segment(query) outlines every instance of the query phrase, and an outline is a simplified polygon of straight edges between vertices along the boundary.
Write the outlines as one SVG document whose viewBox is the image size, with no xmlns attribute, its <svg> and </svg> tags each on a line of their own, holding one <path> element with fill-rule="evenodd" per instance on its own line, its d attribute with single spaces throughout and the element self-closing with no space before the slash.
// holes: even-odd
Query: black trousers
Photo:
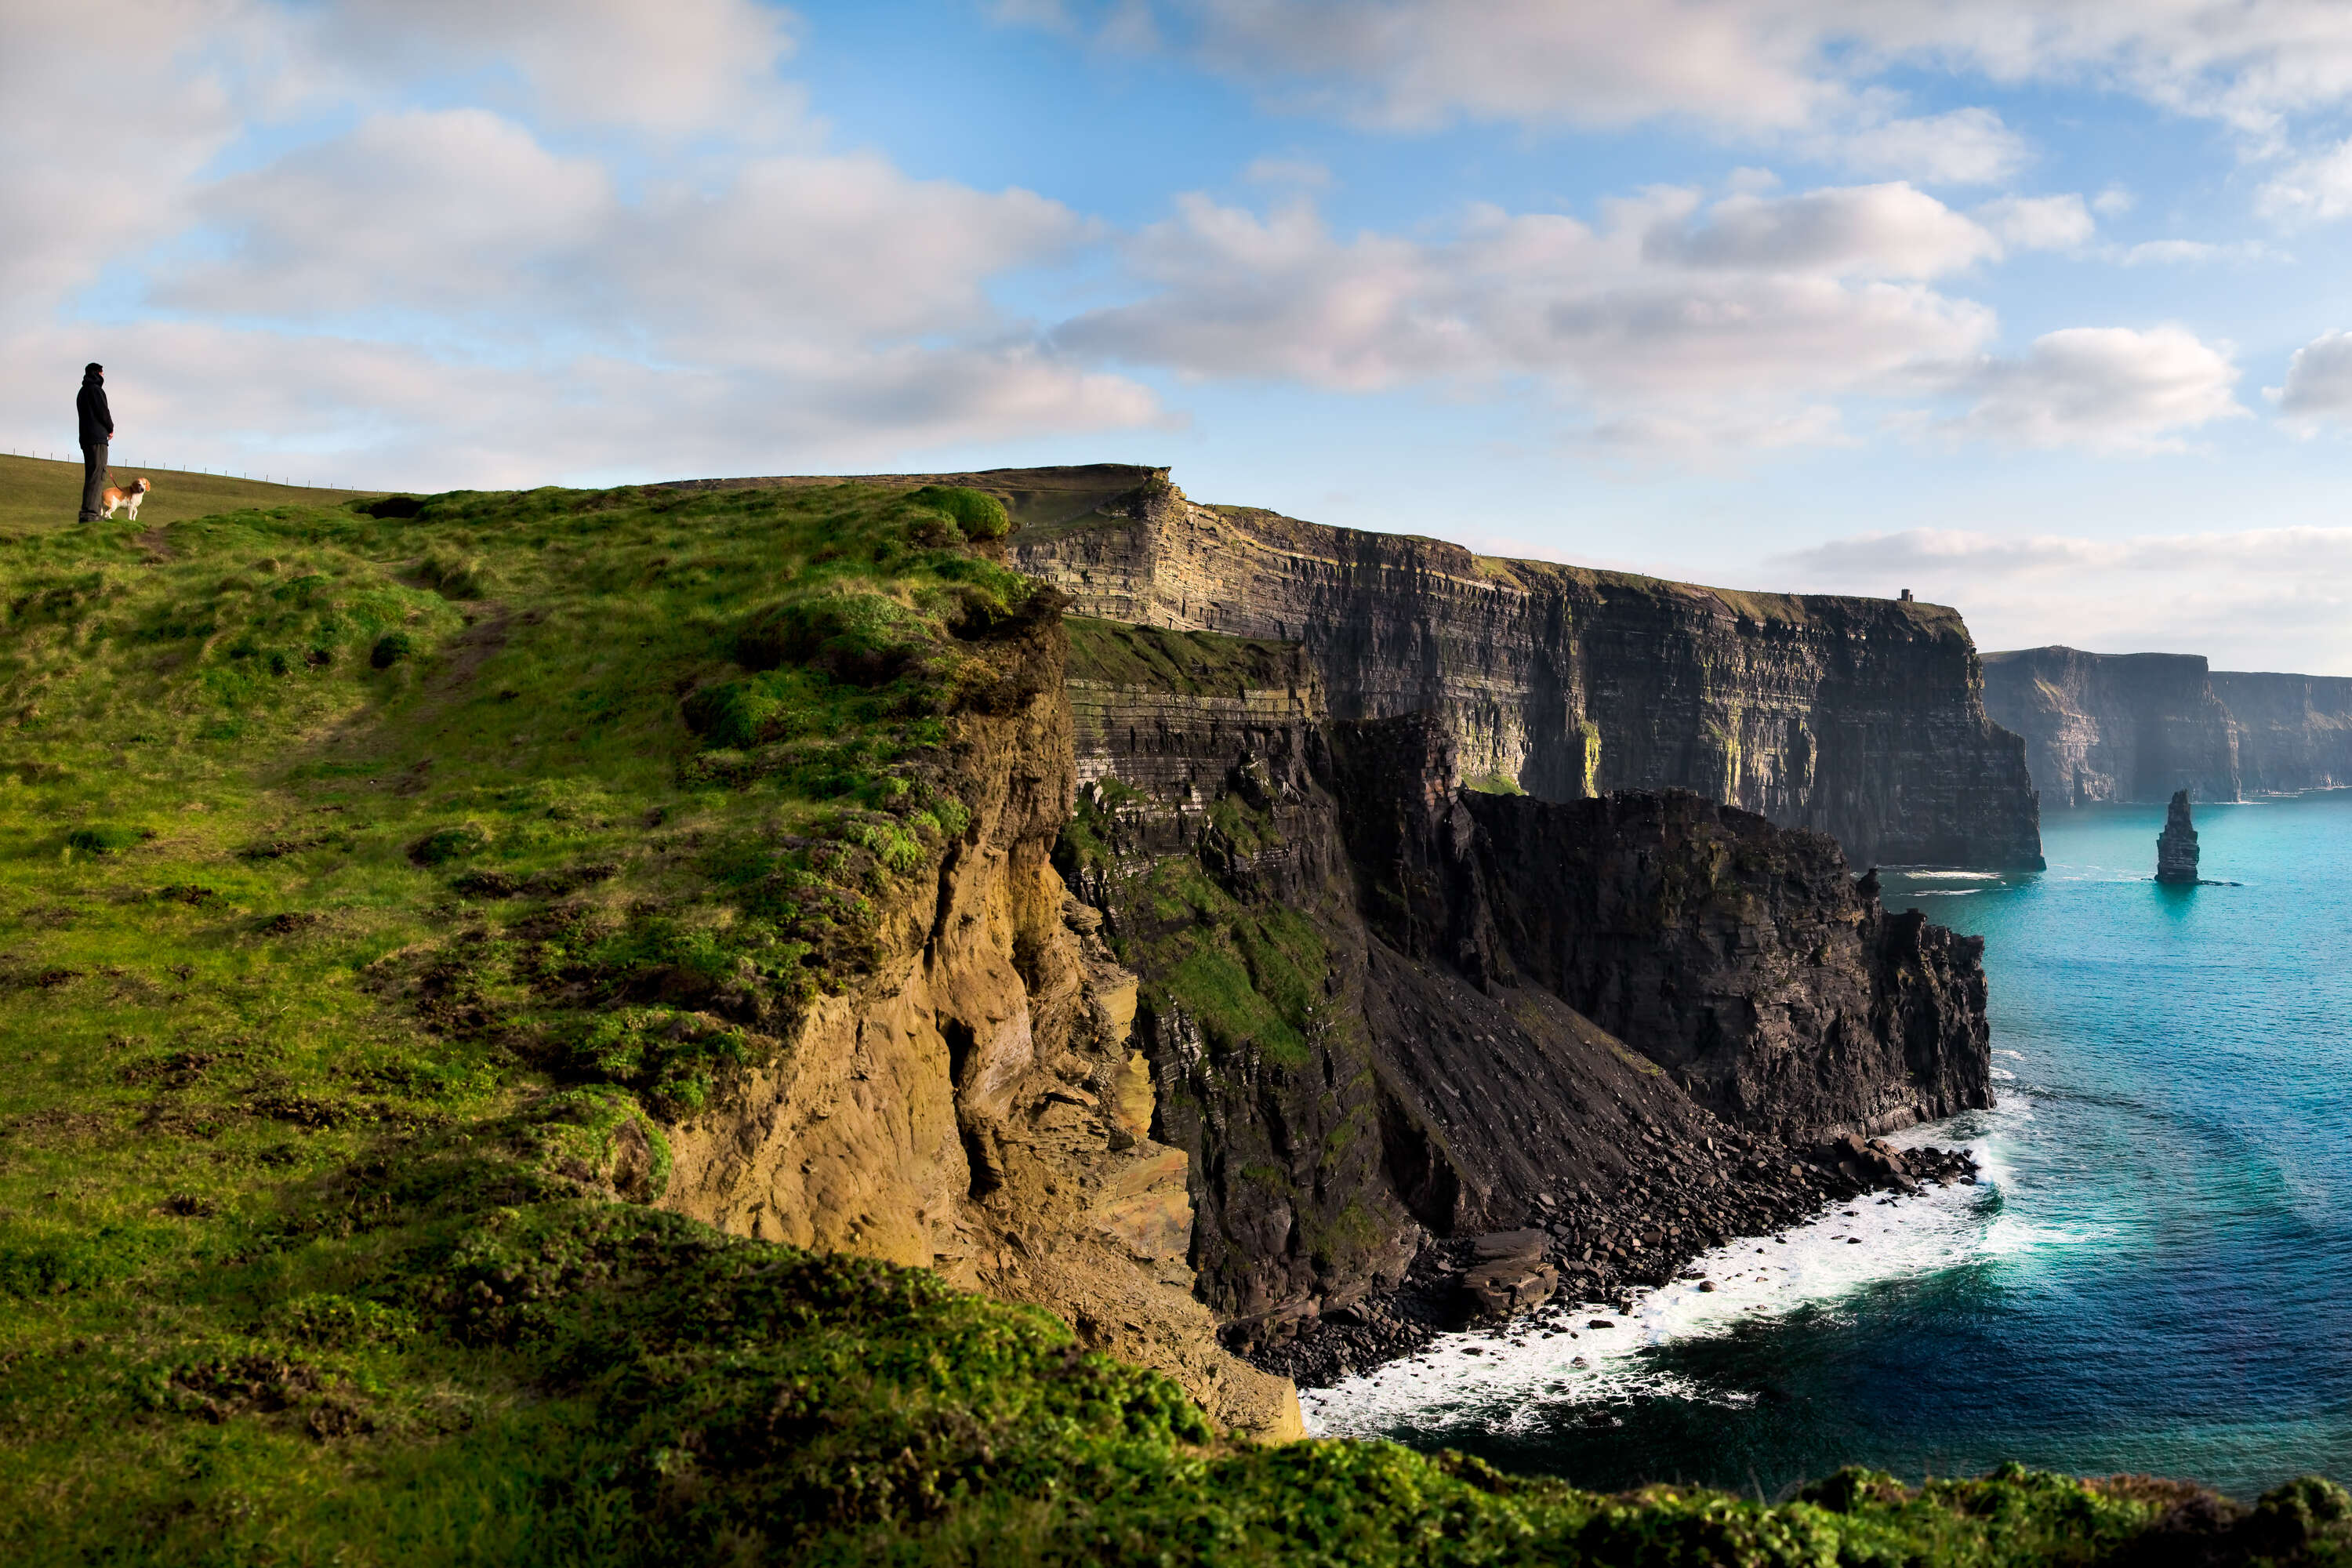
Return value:
<svg viewBox="0 0 2352 1568">
<path fill-rule="evenodd" d="M 100 442 L 94 445 L 85 444 L 83 447 L 85 458 L 85 478 L 79 520 L 85 521 L 99 520 L 103 507 L 102 495 L 107 480 L 109 442 Z"/>
</svg>

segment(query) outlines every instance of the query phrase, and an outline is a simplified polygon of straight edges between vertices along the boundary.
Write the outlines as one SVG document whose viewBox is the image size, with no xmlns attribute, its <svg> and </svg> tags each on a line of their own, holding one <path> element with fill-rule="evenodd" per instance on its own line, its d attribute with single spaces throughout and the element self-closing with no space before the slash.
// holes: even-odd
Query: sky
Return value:
<svg viewBox="0 0 2352 1568">
<path fill-rule="evenodd" d="M 2203 652 L 2219 667 L 2352 674 L 2352 6 L 2336 0 L 896 0 L 783 6 L 734 0 L 0 0 L 0 449 L 73 456 L 72 395 L 84 361 L 107 363 L 118 468 L 194 467 L 406 490 L 1113 461 L 1163 465 L 1193 498 L 1727 586 L 1919 597 L 1960 607 L 1980 646 Z"/>
</svg>

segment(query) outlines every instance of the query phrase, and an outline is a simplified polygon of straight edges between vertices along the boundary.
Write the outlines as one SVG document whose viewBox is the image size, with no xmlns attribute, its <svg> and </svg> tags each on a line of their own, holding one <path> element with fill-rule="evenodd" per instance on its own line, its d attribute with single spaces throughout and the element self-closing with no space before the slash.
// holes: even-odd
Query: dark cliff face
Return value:
<svg viewBox="0 0 2352 1568">
<path fill-rule="evenodd" d="M 1540 985 L 1657 1063 L 1701 1103 L 1740 1126 L 1805 1139 L 1838 1128 L 1876 1132 L 1991 1103 L 1981 942 L 1879 905 L 1874 879 L 1854 880 L 1835 842 L 1682 792 L 1620 794 L 1572 804 L 1464 793 L 1395 845 L 1377 824 L 1356 828 L 1360 865 L 1379 870 L 1366 905 L 1384 936 L 1406 952 L 1447 963 L 1486 989 Z M 1391 746 L 1419 721 L 1406 719 L 1383 727 Z M 1368 731 L 1341 732 L 1343 748 L 1364 745 Z M 1351 800 L 1381 794 L 1352 780 Z"/>
<path fill-rule="evenodd" d="M 1681 794 L 1556 803 L 1463 791 L 1444 727 L 1423 719 L 1322 721 L 1314 667 L 1295 647 L 1075 622 L 1072 689 L 1083 799 L 1059 860 L 1145 981 L 1137 1029 L 1160 1091 L 1155 1135 L 1191 1155 L 1196 1218 L 1192 1260 L 1210 1304 L 1245 1321 L 1340 1303 L 1401 1275 L 1422 1239 L 1528 1225 L 1556 1203 L 1641 1183 L 1736 1125 L 1783 1133 L 1886 1127 L 1990 1100 L 1977 946 L 1879 908 L 1829 841 Z M 1598 883 L 1591 898 L 1563 899 L 1576 879 Z"/>
<path fill-rule="evenodd" d="M 2168 805 L 2167 825 L 2158 838 L 2158 861 L 2156 880 L 2164 883 L 2194 885 L 2197 881 L 2200 855 L 2198 835 L 2194 829 L 2189 792 L 2185 790 L 2176 791 Z"/>
<path fill-rule="evenodd" d="M 1857 862 L 2039 866 L 2038 814 L 2021 742 L 1985 716 L 1974 649 L 1957 613 L 1907 602 L 1732 593 L 1548 563 L 1494 560 L 1438 541 L 1321 527 L 1255 510 L 1198 507 L 1158 477 L 1101 512 L 1020 531 L 1009 542 L 1008 560 L 1071 593 L 1082 613 L 1127 621 L 1302 642 L 1335 717 L 1375 719 L 1426 710 L 1437 715 L 1468 778 L 1504 780 L 1545 799 L 1571 800 L 1619 789 L 1685 788 L 1836 837 Z"/>
<path fill-rule="evenodd" d="M 1984 656 L 1986 707 L 1998 721 L 2025 737 L 2029 765 L 2044 801 L 2055 809 L 2104 801 L 2160 800 L 2184 786 L 2203 799 L 2237 799 L 2241 784 L 2237 736 L 2230 713 L 2211 690 L 2206 659 L 2200 656 L 2159 654 L 2102 656 L 2055 647 Z"/>
<path fill-rule="evenodd" d="M 2352 679 L 2266 672 L 2213 671 L 2208 680 L 2217 699 L 2228 709 L 2238 731 L 2242 792 L 2248 794 L 2269 794 L 2352 785 Z"/>
<path fill-rule="evenodd" d="M 2026 737 L 2028 765 L 2044 802 L 2055 809 L 2105 801 L 2158 802 L 2185 788 L 2198 800 L 2220 801 L 2352 784 L 2352 679 L 2274 673 L 2212 671 L 2202 656 L 2167 654 L 2102 655 L 2055 647 L 1985 655 L 1985 707 L 1999 722 Z"/>
</svg>

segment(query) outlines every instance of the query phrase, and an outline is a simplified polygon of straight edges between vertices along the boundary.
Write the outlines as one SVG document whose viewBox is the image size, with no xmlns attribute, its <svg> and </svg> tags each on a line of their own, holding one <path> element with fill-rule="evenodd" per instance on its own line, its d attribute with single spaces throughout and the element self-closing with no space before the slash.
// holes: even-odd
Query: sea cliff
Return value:
<svg viewBox="0 0 2352 1568">
<path fill-rule="evenodd" d="M 1657 1277 L 1704 1244 L 1780 1224 L 1819 1204 L 1836 1171 L 1804 1163 L 1816 1145 L 1991 1103 L 1979 946 L 1882 906 L 1830 839 L 1682 792 L 1616 794 L 1570 803 L 1465 788 L 1448 730 L 1433 718 L 1328 719 L 1315 663 L 1296 645 L 1086 620 L 1073 622 L 1072 689 L 1080 799 L 1056 860 L 1144 982 L 1137 1031 L 1160 1089 L 1154 1135 L 1190 1156 L 1201 1293 L 1228 1320 L 1228 1341 L 1289 1372 L 1325 1376 L 1344 1363 L 1294 1345 L 1332 1321 L 1377 1351 L 1384 1297 L 1474 1261 L 1448 1246 L 1504 1230 L 1532 1233 L 1550 1268 L 1587 1295 Z"/>
<path fill-rule="evenodd" d="M 1095 662 L 1092 689 L 1066 679 L 1058 603 L 1002 565 L 1003 523 L 1080 516 L 1112 474 L 999 490 L 816 482 L 363 499 L 243 486 L 216 515 L 152 509 L 132 527 L 20 524 L 0 552 L 0 815 L 19 851 L 0 865 L 0 1560 L 33 1563 L 1318 1562 L 1875 1560 L 1930 1563 L 2338 1561 L 2352 1534 L 2352 1498 L 2309 1479 L 2242 1509 L 2186 1485 L 2003 1471 L 1916 1488 L 1848 1470 L 1778 1506 L 1679 1485 L 1612 1497 L 1390 1444 L 1244 1442 L 1203 1414 L 1282 1385 L 1223 1354 L 1176 1247 L 1191 1193 L 1247 1190 L 1227 1109 L 1264 1107 L 1263 1145 L 1328 1226 L 1272 1279 L 1378 1269 L 1380 1232 L 1318 1204 L 1361 1172 L 1426 1173 L 1386 1189 L 1412 1224 L 1486 1225 L 1529 1193 L 1543 1225 L 1426 1247 L 1510 1307 L 1548 1284 L 1655 1278 L 1691 1246 L 1904 1171 L 1858 1137 L 1804 1151 L 1731 1125 L 1656 1062 L 1536 984 L 1406 939 L 1455 931 L 1486 829 L 1426 723 L 1328 720 L 1301 649 L 1192 637 Z M 1762 889 L 1738 862 L 1753 820 L 1706 803 L 1665 805 L 1681 888 L 1728 845 L 1711 901 L 1755 900 L 1758 942 L 1828 895 Z M 1396 1345 L 1369 1291 L 1276 1347 L 1310 1372 Z M 1418 1043 L 1397 1089 L 1340 1004 L 1355 973 Z M 1118 927 L 1055 874 L 1093 832 L 1096 885 L 1154 861 Z M 1878 995 L 1863 883 L 1820 906 L 1856 928 L 1832 963 Z M 69 519 L 79 469 L 0 457 L 0 490 L 34 473 L 43 514 Z M 1200 1079 L 1156 1070 L 1178 1015 L 1208 1020 Z M 1190 968 L 1151 969 L 1187 907 L 1213 919 Z M 1192 1217 L 1192 1237 L 1275 1235 L 1266 1206 Z M 1808 886 L 1813 848 L 1759 839 Z M 1278 890 L 1329 885 L 1328 904 L 1295 909 Z M 1500 922 L 1487 951 L 1538 970 Z"/>
<path fill-rule="evenodd" d="M 1025 527 L 1010 541 L 1008 561 L 1069 593 L 1078 613 L 1126 622 L 1300 642 L 1337 719 L 1379 719 L 1423 710 L 1436 715 L 1467 778 L 1497 781 L 1549 800 L 1575 800 L 1615 790 L 1681 788 L 1836 838 L 1854 862 L 2038 867 L 2038 810 L 2020 741 L 1986 717 L 1975 650 L 1957 612 L 1916 602 L 1738 593 L 1551 563 L 1488 558 L 1441 541 L 1326 527 L 1253 509 L 1196 505 L 1157 470 L 1133 470 L 1131 489 L 1102 497 L 1093 509 Z M 1111 476 L 1087 469 L 1099 493 Z"/>
<path fill-rule="evenodd" d="M 2352 784 L 2352 679 L 2263 672 L 2214 671 L 2203 656 L 2158 653 L 2103 655 L 2056 646 L 1984 655 L 1984 700 L 1989 713 L 2026 740 L 2028 765 L 2043 801 L 2055 809 L 2107 801 L 2160 802 L 2184 787 L 2198 800 L 2226 800 Z"/>
</svg>

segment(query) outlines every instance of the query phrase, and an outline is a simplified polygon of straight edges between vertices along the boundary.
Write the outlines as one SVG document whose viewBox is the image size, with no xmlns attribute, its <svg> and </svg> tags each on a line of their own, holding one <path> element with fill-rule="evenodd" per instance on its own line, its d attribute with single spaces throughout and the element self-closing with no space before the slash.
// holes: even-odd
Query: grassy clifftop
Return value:
<svg viewBox="0 0 2352 1568">
<path fill-rule="evenodd" d="M 2179 1492 L 2016 1474 L 1916 1492 L 1851 1476 L 1780 1509 L 1673 1489 L 1614 1500 L 1376 1445 L 1232 1446 L 1165 1379 L 1081 1352 L 1051 1318 L 950 1291 L 926 1274 L 733 1238 L 649 1206 L 667 1175 L 664 1124 L 791 1040 L 799 1010 L 824 989 L 856 985 L 877 920 L 922 890 L 970 814 L 947 742 L 956 719 L 1000 701 L 999 634 L 1050 609 L 991 555 L 1002 515 L 974 492 L 851 485 L 761 489 L 520 493 L 324 504 L 311 496 L 133 529 L 15 520 L 0 544 L 0 1560 L 52 1563 L 1022 1562 L 2087 1561 L 2177 1540 L 2236 1556 L 2342 1553 L 2343 1494 L 2309 1485 L 2233 1523 Z"/>
</svg>

